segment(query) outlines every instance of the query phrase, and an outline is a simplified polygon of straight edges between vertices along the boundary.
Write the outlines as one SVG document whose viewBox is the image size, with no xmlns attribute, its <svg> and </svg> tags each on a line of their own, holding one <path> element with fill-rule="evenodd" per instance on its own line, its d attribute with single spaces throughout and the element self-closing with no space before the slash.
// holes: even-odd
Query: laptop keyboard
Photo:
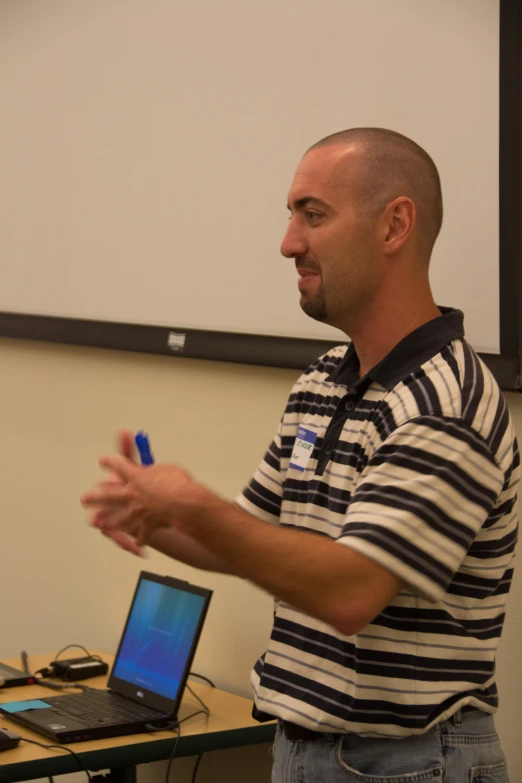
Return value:
<svg viewBox="0 0 522 783">
<path fill-rule="evenodd" d="M 45 698 L 46 703 L 50 704 L 56 709 L 79 718 L 85 724 L 90 726 L 105 725 L 117 725 L 125 723 L 133 723 L 141 721 L 156 720 L 160 717 L 164 717 L 162 713 L 132 702 L 116 694 L 105 691 L 94 691 L 86 691 L 81 694 Z"/>
</svg>

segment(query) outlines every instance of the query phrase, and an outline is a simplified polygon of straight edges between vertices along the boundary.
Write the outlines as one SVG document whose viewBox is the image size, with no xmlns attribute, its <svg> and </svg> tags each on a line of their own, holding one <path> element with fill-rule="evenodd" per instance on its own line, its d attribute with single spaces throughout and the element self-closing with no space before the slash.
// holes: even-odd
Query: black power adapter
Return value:
<svg viewBox="0 0 522 783">
<path fill-rule="evenodd" d="M 98 657 L 92 656 L 86 656 L 67 659 L 55 660 L 51 662 L 50 667 L 53 676 L 66 681 L 77 681 L 106 674 L 108 670 L 108 664 L 103 661 Z"/>
</svg>

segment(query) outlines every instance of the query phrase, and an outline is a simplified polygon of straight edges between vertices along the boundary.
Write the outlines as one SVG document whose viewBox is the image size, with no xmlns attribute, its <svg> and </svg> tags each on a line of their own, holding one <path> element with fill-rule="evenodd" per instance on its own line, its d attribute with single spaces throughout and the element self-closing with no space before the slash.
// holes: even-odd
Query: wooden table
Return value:
<svg viewBox="0 0 522 783">
<path fill-rule="evenodd" d="M 181 724 L 181 734 L 174 757 L 197 755 L 202 752 L 257 744 L 271 741 L 275 732 L 275 723 L 258 724 L 251 716 L 252 701 L 190 679 L 188 683 L 209 708 L 211 716 L 200 714 Z M 72 743 L 69 747 L 80 756 L 83 764 L 90 771 L 111 769 L 110 780 L 116 783 L 136 783 L 136 765 L 170 758 L 176 735 L 176 731 L 159 731 L 153 733 L 137 734 L 100 740 Z M 79 771 L 78 761 L 66 751 L 45 749 L 22 741 L 17 748 L 0 753 L 0 781 L 24 781 Z M 38 684 L 28 686 L 0 689 L 0 702 L 55 696 L 59 694 Z M 52 740 L 0 716 L 0 728 L 6 728 L 24 737 L 46 744 L 52 744 Z M 179 721 L 202 708 L 196 700 L 186 689 L 178 716 Z M 53 655 L 31 656 L 29 663 L 31 672 L 48 665 Z M 86 683 L 95 688 L 106 687 L 107 676 L 89 679 Z M 20 669 L 20 659 L 1 659 L 5 663 Z M 98 653 L 111 667 L 114 655 Z"/>
</svg>

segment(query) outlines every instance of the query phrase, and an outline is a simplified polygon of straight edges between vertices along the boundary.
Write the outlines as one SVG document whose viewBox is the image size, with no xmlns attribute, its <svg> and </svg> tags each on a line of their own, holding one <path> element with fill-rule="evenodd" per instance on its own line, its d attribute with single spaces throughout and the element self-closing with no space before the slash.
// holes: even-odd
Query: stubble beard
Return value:
<svg viewBox="0 0 522 783">
<path fill-rule="evenodd" d="M 327 318 L 327 311 L 323 284 L 321 283 L 317 291 L 313 297 L 308 298 L 302 294 L 300 305 L 305 314 L 315 320 L 321 322 L 325 322 Z"/>
</svg>

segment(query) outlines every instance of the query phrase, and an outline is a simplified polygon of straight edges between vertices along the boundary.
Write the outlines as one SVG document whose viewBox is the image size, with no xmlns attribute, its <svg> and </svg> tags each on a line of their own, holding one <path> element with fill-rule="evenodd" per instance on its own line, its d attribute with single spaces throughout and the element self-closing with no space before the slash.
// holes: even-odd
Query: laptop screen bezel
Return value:
<svg viewBox="0 0 522 783">
<path fill-rule="evenodd" d="M 185 688 L 186 681 L 188 677 L 212 595 L 212 591 L 169 576 L 162 576 L 148 572 L 142 571 L 139 577 L 111 671 L 108 682 L 109 689 L 139 704 L 155 709 L 164 714 L 173 716 L 177 715 L 178 710 Z M 144 580 L 155 582 L 179 590 L 201 596 L 205 599 L 196 630 L 184 669 L 181 675 L 179 688 L 175 699 L 170 699 L 140 686 L 137 686 L 119 678 L 114 673 L 117 665 L 120 652 L 140 586 Z"/>
</svg>

